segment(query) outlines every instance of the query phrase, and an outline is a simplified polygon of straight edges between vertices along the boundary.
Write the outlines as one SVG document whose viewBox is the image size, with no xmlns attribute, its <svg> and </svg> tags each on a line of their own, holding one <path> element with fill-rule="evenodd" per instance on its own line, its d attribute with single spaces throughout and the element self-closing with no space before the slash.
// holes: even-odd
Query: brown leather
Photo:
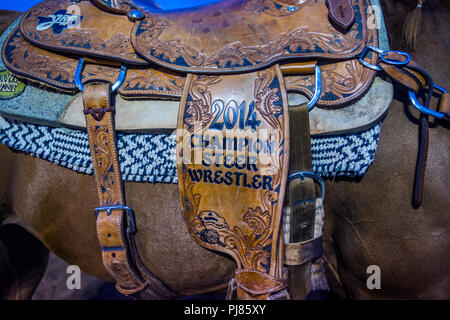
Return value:
<svg viewBox="0 0 450 320">
<path fill-rule="evenodd" d="M 77 91 L 74 81 L 75 70 L 78 63 L 78 59 L 52 52 L 32 45 L 22 37 L 20 30 L 16 30 L 8 36 L 7 42 L 11 48 L 9 55 L 4 51 L 8 46 L 4 46 L 2 55 L 5 66 L 13 73 L 59 89 L 70 91 Z M 348 61 L 322 64 L 322 93 L 317 104 L 329 107 L 340 107 L 344 104 L 354 100 L 368 90 L 375 76 L 376 72 L 361 65 L 357 58 Z M 158 97 L 181 98 L 186 76 L 166 70 L 159 69 L 154 68 L 128 68 L 124 83 L 118 90 L 119 94 L 127 98 L 152 97 Z M 299 62 L 281 65 L 281 69 L 285 77 L 287 91 L 301 93 L 307 96 L 312 97 L 316 79 L 314 73 L 314 62 Z M 119 74 L 118 61 L 87 58 L 83 79 L 102 79 L 113 83 Z M 378 38 L 372 36 L 373 41 Z M 371 41 L 372 46 L 377 44 Z"/>
<path fill-rule="evenodd" d="M 98 0 L 91 0 L 95 5 L 104 10 L 108 12 L 120 14 L 125 14 L 129 12 L 131 10 L 135 8 L 131 1 L 117 0 L 113 0 L 109 1 L 109 5 L 106 5 L 104 1 Z"/>
<path fill-rule="evenodd" d="M 69 56 L 63 55 L 34 46 L 25 40 L 18 27 L 8 37 L 5 43 L 10 45 L 3 46 L 2 55 L 3 61 L 8 69 L 15 74 L 32 79 L 40 83 L 44 83 L 60 90 L 71 91 L 79 91 L 74 82 L 75 72 L 79 60 Z M 185 76 L 165 70 L 165 71 L 154 68 L 128 68 L 124 84 L 119 88 L 119 92 L 122 96 L 127 97 L 153 96 L 156 97 L 173 97 L 177 98 L 181 96 L 185 80 Z M 83 82 L 93 79 L 101 79 L 113 83 L 117 78 L 120 71 L 119 67 L 114 67 L 110 65 L 115 61 L 107 61 L 109 65 L 105 66 L 105 61 L 101 60 L 101 64 L 92 64 L 92 62 L 99 63 L 98 59 L 93 60 L 88 57 L 82 77 Z M 9 53 L 5 53 L 7 48 Z"/>
<path fill-rule="evenodd" d="M 379 65 L 386 74 L 393 79 L 407 88 L 417 93 L 419 92 L 419 89 L 427 87 L 427 81 L 423 75 L 419 70 L 421 70 L 420 66 L 419 66 L 412 61 L 407 66 L 403 67 L 398 67 L 394 65 L 385 63 L 386 62 L 380 62 Z M 414 69 L 410 68 L 414 66 Z"/>
<path fill-rule="evenodd" d="M 195 240 L 204 247 L 228 254 L 235 260 L 239 269 L 253 270 L 264 273 L 273 278 L 281 278 L 283 273 L 281 227 L 282 210 L 288 169 L 288 154 L 289 130 L 287 97 L 279 65 L 267 69 L 247 74 L 212 76 L 188 75 L 179 113 L 177 136 L 177 152 L 178 182 L 180 189 L 183 211 L 188 230 Z M 241 127 L 245 122 L 238 121 L 238 113 L 235 114 L 233 127 L 228 125 L 224 116 L 218 117 L 222 103 L 225 108 L 229 106 L 243 106 L 250 118 L 259 119 L 250 126 Z M 196 142 L 201 136 L 203 140 L 216 140 L 216 147 L 212 149 Z M 226 139 L 234 141 L 238 152 L 220 146 Z M 259 152 L 254 145 L 269 145 L 270 149 Z M 211 156 L 218 160 L 210 163 Z M 251 140 L 246 146 L 244 138 Z M 255 109 L 250 112 L 252 103 Z M 196 147 L 191 147 L 193 140 Z"/>
<path fill-rule="evenodd" d="M 116 60 L 134 65 L 149 65 L 146 61 L 138 56 L 133 48 L 129 37 L 133 25 L 126 16 L 109 14 L 103 11 L 90 3 L 90 1 L 82 1 L 76 4 L 79 9 L 79 14 L 83 17 L 80 23 L 82 27 L 78 28 L 68 28 L 59 34 L 53 32 L 52 28 L 41 29 L 37 28 L 39 24 L 39 16 L 47 17 L 54 14 L 60 10 L 65 10 L 73 4 L 70 0 L 57 1 L 51 0 L 47 0 L 36 5 L 25 14 L 20 23 L 20 30 L 27 41 L 28 41 L 39 47 L 51 50 L 56 50 L 72 54 L 76 53 L 106 59 Z M 107 26 L 107 28 L 99 28 L 99 20 L 103 26 Z"/>
<path fill-rule="evenodd" d="M 276 292 L 280 291 L 286 287 L 286 281 L 282 279 L 275 278 L 261 271 L 244 269 L 236 271 L 237 294 L 239 300 L 267 300 L 270 294 Z"/>
<path fill-rule="evenodd" d="M 417 93 L 418 92 L 420 87 L 416 80 L 404 71 L 401 69 L 393 65 L 384 63 L 380 63 L 379 65 L 387 75 L 388 75 L 393 79 L 407 88 Z"/>
<path fill-rule="evenodd" d="M 396 81 L 417 94 L 423 91 L 427 91 L 424 100 L 424 107 L 429 108 L 434 89 L 432 85 L 432 80 L 426 71 L 415 62 L 411 60 L 406 66 L 397 66 L 382 62 L 378 64 L 385 73 Z M 429 144 L 429 124 L 428 115 L 421 112 L 420 117 L 419 140 L 413 191 L 412 204 L 415 209 L 419 208 L 423 201 L 424 183 Z M 385 58 L 401 61 L 405 59 L 403 55 L 393 52 L 389 52 Z M 444 100 L 439 103 L 446 103 L 446 97 L 443 96 Z"/>
<path fill-rule="evenodd" d="M 71 61 L 73 54 L 82 54 L 87 63 L 85 74 L 94 74 L 94 78 L 98 78 L 100 73 L 104 78 L 114 78 L 119 71 L 104 67 L 94 71 L 90 62 L 110 66 L 119 63 L 128 62 L 146 66 L 140 69 L 129 66 L 125 83 L 119 90 L 120 94 L 128 98 L 147 96 L 176 98 L 180 97 L 185 79 L 183 74 L 174 74 L 166 70 L 151 68 L 144 60 L 126 58 L 133 48 L 129 46 L 132 23 L 124 16 L 114 15 L 114 28 L 105 35 L 103 29 L 93 30 L 99 20 L 108 22 L 112 15 L 102 11 L 100 1 L 96 2 L 97 8 L 86 1 L 79 3 L 83 16 L 81 29 L 66 29 L 59 35 L 52 34 L 51 29 L 38 31 L 34 30 L 38 21 L 37 16 L 44 16 L 52 14 L 58 10 L 66 10 L 70 0 L 58 2 L 49 0 L 43 3 L 28 12 L 22 22 L 20 29 L 28 40 L 42 48 L 71 53 L 71 57 L 59 55 L 40 49 L 35 49 L 28 41 L 24 41 L 20 30 L 7 41 L 13 48 L 10 55 L 3 54 L 5 65 L 14 72 L 52 86 L 69 90 L 76 90 L 73 79 L 74 70 L 78 61 L 76 57 Z M 364 67 L 356 60 L 339 62 L 330 61 L 322 65 L 322 93 L 317 104 L 329 107 L 339 107 L 356 99 L 367 91 L 373 80 L 376 72 Z M 286 86 L 289 91 L 298 92 L 312 97 L 315 84 L 315 75 L 308 70 L 309 75 L 301 74 L 286 76 Z M 297 14 L 308 15 L 302 10 L 316 9 L 325 3 L 303 4 L 297 6 Z M 367 33 L 368 43 L 377 47 L 377 29 L 368 29 Z M 113 1 L 111 7 L 122 7 L 127 9 L 121 13 L 126 14 L 130 8 L 126 1 Z M 117 44 L 113 51 L 106 46 L 107 53 L 102 49 L 105 42 Z M 340 59 L 342 48 L 336 49 L 335 57 Z M 41 68 L 33 67 L 38 59 Z M 114 42 L 110 39 L 114 31 L 116 33 Z M 73 38 L 77 41 L 60 41 L 68 38 Z M 360 7 L 365 7 L 363 1 Z M 287 65 L 293 64 L 287 61 Z"/>
<path fill-rule="evenodd" d="M 341 59 L 355 57 L 362 51 L 367 39 L 366 19 L 362 18 L 360 23 L 354 23 L 351 30 L 345 33 L 335 32 L 335 28 L 328 23 L 328 9 L 323 0 L 315 2 L 297 2 L 294 11 L 286 10 L 292 6 L 282 2 L 282 6 L 276 5 L 270 1 L 251 1 L 229 0 L 201 7 L 196 10 L 184 10 L 153 12 L 145 12 L 145 18 L 134 23 L 129 20 L 123 11 L 122 15 L 112 15 L 86 1 L 76 3 L 83 18 L 80 23 L 83 28 L 66 28 L 59 34 L 53 33 L 51 28 L 37 30 L 39 23 L 38 16 L 45 17 L 51 15 L 60 10 L 65 10 L 72 4 L 70 0 L 58 1 L 48 0 L 37 5 L 25 14 L 21 22 L 20 29 L 27 40 L 36 45 L 48 49 L 118 60 L 130 64 L 147 65 L 146 60 L 174 70 L 189 72 L 232 72 L 254 70 L 290 58 L 311 58 L 316 57 Z M 365 16 L 365 0 L 360 0 L 356 6 L 361 15 Z M 102 21 L 107 28 L 98 28 L 98 21 Z M 187 26 L 191 29 L 185 32 Z"/>
<path fill-rule="evenodd" d="M 111 83 L 87 83 L 83 92 L 83 101 L 92 160 L 100 207 L 121 206 L 125 205 L 123 189 L 117 150 L 114 126 L 114 111 L 111 105 Z M 115 278 L 117 289 L 124 294 L 130 295 L 137 294 L 145 294 L 147 298 L 171 298 L 175 295 L 154 277 L 144 278 L 138 267 L 142 267 L 142 263 L 138 259 L 134 245 L 132 230 L 130 229 L 131 221 L 127 220 L 127 216 L 123 209 L 115 209 L 108 211 L 104 209 L 97 212 L 97 234 L 102 250 L 102 257 L 106 270 Z M 146 276 L 152 275 L 147 271 Z"/>
<path fill-rule="evenodd" d="M 282 70 L 283 75 L 287 76 L 290 75 L 297 75 L 314 74 L 315 72 L 315 68 L 317 65 L 317 61 L 306 61 L 308 62 L 303 62 L 289 63 L 281 65 L 280 66 L 281 72 Z"/>
<path fill-rule="evenodd" d="M 449 117 L 450 115 L 450 94 L 448 93 L 443 93 L 440 99 L 439 107 L 439 111 L 448 115 L 446 116 Z"/>
<path fill-rule="evenodd" d="M 110 0 L 108 4 L 101 0 L 92 0 L 90 1 L 99 7 L 108 12 L 122 14 L 128 14 L 131 10 L 138 9 L 135 5 L 132 0 Z M 152 0 L 144 0 L 139 3 L 144 3 L 148 9 L 157 10 L 161 10 L 160 5 L 156 2 Z"/>
<path fill-rule="evenodd" d="M 355 57 L 362 51 L 367 38 L 366 18 L 361 19 L 361 23 L 354 23 L 351 30 L 345 33 L 335 32 L 335 28 L 328 23 L 328 9 L 323 0 L 303 2 L 297 2 L 294 10 L 285 12 L 282 8 L 287 6 L 277 6 L 271 1 L 252 1 L 226 0 L 193 10 L 162 11 L 155 14 L 146 12 L 146 17 L 135 25 L 131 38 L 136 51 L 147 60 L 176 71 L 192 72 L 227 73 L 253 70 L 291 58 L 310 58 L 319 57 L 323 58 L 344 59 Z M 359 1 L 356 6 L 361 15 L 365 17 L 364 1 Z M 187 23 L 190 27 L 189 32 L 183 32 Z"/>
<path fill-rule="evenodd" d="M 341 29 L 347 31 L 353 24 L 356 18 L 356 14 L 353 7 L 351 0 L 326 0 L 326 4 L 329 10 L 329 14 L 328 15 L 331 21 L 335 24 Z"/>
<path fill-rule="evenodd" d="M 87 128 L 91 151 L 100 206 L 113 206 L 124 205 L 124 201 L 117 154 L 115 147 L 115 142 L 113 122 L 113 111 L 108 111 L 96 118 L 91 114 L 86 114 Z M 127 255 L 126 240 L 121 236 L 129 231 L 124 229 L 124 210 L 114 210 L 108 215 L 107 211 L 99 212 L 97 218 L 97 230 L 98 238 L 102 248 L 103 261 L 106 269 L 117 280 L 117 289 L 127 291 L 138 291 L 143 289 L 145 282 L 137 274 L 129 263 L 129 259 Z M 99 84 L 87 84 L 83 93 L 85 111 L 90 111 L 102 108 L 111 108 L 110 99 L 110 84 L 106 83 Z"/>
<path fill-rule="evenodd" d="M 351 59 L 343 61 L 320 63 L 322 78 L 322 90 L 317 105 L 332 108 L 338 108 L 353 101 L 365 93 L 370 87 L 377 72 L 374 70 L 364 67 L 359 61 L 359 59 Z M 316 81 L 314 73 L 298 75 L 285 75 L 286 89 L 291 92 L 295 92 L 303 94 L 310 98 L 313 96 Z M 378 47 L 378 37 L 376 29 L 368 29 L 368 45 Z M 376 64 L 378 57 L 373 55 L 367 61 L 372 64 Z"/>
</svg>

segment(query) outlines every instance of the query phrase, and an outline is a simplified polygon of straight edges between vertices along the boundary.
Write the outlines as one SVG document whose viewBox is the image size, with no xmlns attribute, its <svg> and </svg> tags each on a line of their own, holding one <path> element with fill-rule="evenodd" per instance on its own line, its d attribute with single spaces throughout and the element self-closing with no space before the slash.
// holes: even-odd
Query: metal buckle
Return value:
<svg viewBox="0 0 450 320">
<path fill-rule="evenodd" d="M 417 98 L 415 91 L 409 90 L 408 94 L 412 105 L 422 113 L 432 116 L 436 118 L 441 119 L 447 118 L 446 114 L 438 111 L 436 111 L 422 105 Z M 433 88 L 438 91 L 440 91 L 441 96 L 444 93 L 449 93 L 445 89 L 435 84 L 433 84 Z M 435 91 L 433 91 L 434 95 Z"/>
<path fill-rule="evenodd" d="M 311 178 L 319 184 L 321 189 L 321 197 L 322 203 L 324 202 L 325 194 L 325 185 L 323 179 L 319 176 L 311 172 L 295 172 L 288 176 L 288 183 L 289 183 L 293 180 L 300 178 L 303 181 L 305 177 Z"/>
<path fill-rule="evenodd" d="M 136 225 L 134 215 L 132 210 L 130 207 L 122 205 L 118 205 L 120 206 L 111 206 L 97 207 L 95 210 L 96 218 L 100 212 L 106 211 L 108 216 L 110 215 L 112 210 L 120 210 L 125 211 L 128 217 L 130 228 L 130 232 L 133 234 L 137 233 L 136 232 Z"/>
<path fill-rule="evenodd" d="M 321 70 L 319 66 L 317 64 L 315 67 L 315 80 L 316 78 L 315 85 L 315 91 L 312 98 L 311 99 L 308 103 L 308 111 L 311 111 L 314 107 L 318 100 L 321 94 L 322 87 Z"/>
<path fill-rule="evenodd" d="M 77 66 L 74 78 L 74 81 L 77 88 L 82 92 L 84 88 L 84 86 L 81 80 L 81 75 L 84 69 L 84 58 L 80 58 Z M 113 92 L 117 91 L 124 81 L 126 76 L 126 72 L 127 70 L 126 66 L 122 65 L 120 71 L 119 75 L 116 81 L 112 84 L 111 88 L 111 92 Z"/>
</svg>

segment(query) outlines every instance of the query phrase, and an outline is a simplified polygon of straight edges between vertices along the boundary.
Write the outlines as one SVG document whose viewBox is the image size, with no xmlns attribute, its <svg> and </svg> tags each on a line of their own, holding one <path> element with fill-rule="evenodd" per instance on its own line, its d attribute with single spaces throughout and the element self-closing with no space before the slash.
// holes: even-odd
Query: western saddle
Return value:
<svg viewBox="0 0 450 320">
<path fill-rule="evenodd" d="M 179 10 L 162 10 L 153 0 L 46 0 L 29 10 L 4 44 L 2 54 L 4 64 L 13 74 L 62 91 L 82 93 L 85 118 L 100 205 L 95 209 L 98 236 L 105 268 L 115 278 L 118 291 L 137 298 L 175 298 L 175 294 L 149 271 L 139 257 L 134 241 L 136 230 L 133 210 L 126 205 L 116 147 L 114 114 L 116 94 L 128 99 L 157 99 L 180 100 L 177 127 L 177 168 L 184 218 L 189 232 L 201 246 L 230 255 L 237 263 L 235 278 L 230 281 L 228 298 L 249 299 L 302 298 L 307 294 L 311 262 L 321 256 L 321 235 L 314 231 L 317 209 L 321 207 L 324 191 L 322 179 L 311 172 L 309 111 L 315 106 L 331 110 L 343 108 L 360 99 L 370 88 L 378 71 L 382 70 L 407 88 L 414 105 L 426 115 L 448 119 L 450 101 L 445 90 L 433 84 L 428 76 L 403 52 L 378 50 L 378 31 L 369 0 L 226 0 L 202 6 Z M 429 100 L 422 106 L 417 98 L 426 88 L 429 98 L 436 90 L 443 93 L 439 111 L 428 109 Z M 287 91 L 302 93 L 310 99 L 306 103 L 288 106 Z M 316 200 L 315 181 L 321 186 L 321 196 Z M 288 230 L 282 230 L 282 216 L 289 221 Z"/>
</svg>

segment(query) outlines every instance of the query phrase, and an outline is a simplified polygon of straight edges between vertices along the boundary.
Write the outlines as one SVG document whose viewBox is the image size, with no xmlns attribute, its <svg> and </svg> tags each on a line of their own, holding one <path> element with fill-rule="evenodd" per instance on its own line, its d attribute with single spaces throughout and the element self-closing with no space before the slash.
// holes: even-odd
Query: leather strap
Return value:
<svg viewBox="0 0 450 320">
<path fill-rule="evenodd" d="M 301 265 L 307 263 L 314 261 L 322 256 L 322 236 L 316 238 L 297 243 L 285 243 L 285 264 L 291 266 Z"/>
<path fill-rule="evenodd" d="M 101 245 L 103 262 L 106 269 L 116 281 L 116 288 L 123 294 L 149 299 L 172 298 L 176 296 L 164 284 L 150 273 L 139 259 L 134 241 L 135 225 L 132 210 L 125 206 L 123 187 L 118 159 L 114 122 L 114 109 L 111 105 L 111 83 L 90 83 L 85 85 L 83 92 L 83 99 L 87 130 L 100 207 L 96 209 L 96 227 L 98 239 Z"/>
<path fill-rule="evenodd" d="M 286 282 L 279 278 L 273 277 L 266 273 L 256 270 L 250 270 L 242 269 L 236 271 L 237 294 L 238 300 L 252 300 L 256 298 L 258 300 L 267 300 L 270 294 L 277 292 L 281 290 L 286 287 Z"/>
<path fill-rule="evenodd" d="M 428 116 L 424 114 L 420 114 L 420 118 L 419 137 L 418 152 L 416 166 L 414 183 L 413 196 L 413 204 L 414 208 L 420 207 L 423 201 L 423 194 L 424 186 L 425 172 L 428 154 L 429 142 L 429 123 Z"/>
<path fill-rule="evenodd" d="M 352 4 L 352 0 L 326 0 L 326 4 L 329 10 L 328 16 L 332 23 L 333 23 L 343 31 L 345 32 L 352 27 L 354 23 L 356 18 L 356 14 Z"/>
<path fill-rule="evenodd" d="M 439 111 L 446 114 L 448 118 L 450 115 L 450 95 L 449 93 L 445 93 L 441 96 L 441 100 L 439 106 Z"/>
<path fill-rule="evenodd" d="M 421 95 L 425 92 L 424 105 L 427 109 L 429 107 L 433 93 L 433 81 L 427 72 L 414 61 L 410 61 L 406 66 L 399 67 L 383 62 L 378 64 L 386 74 L 396 81 L 404 86 L 409 90 Z M 426 114 L 420 113 L 420 119 L 419 140 L 414 182 L 412 203 L 415 208 L 421 207 L 423 196 L 425 173 L 428 153 L 429 141 L 429 120 Z M 448 94 L 443 94 L 440 103 L 439 108 L 442 112 L 447 113 L 449 107 Z M 386 58 L 401 61 L 404 57 L 394 52 L 389 52 Z"/>
<path fill-rule="evenodd" d="M 290 182 L 288 186 L 287 199 L 287 205 L 290 211 L 290 224 L 289 243 L 285 243 L 288 247 L 312 239 L 314 235 L 315 215 L 315 189 L 313 180 L 305 177 L 304 181 L 297 179 Z M 302 171 L 312 171 L 312 161 L 310 140 L 309 115 L 307 104 L 295 106 L 290 106 L 289 110 L 290 118 L 290 130 L 291 138 L 289 174 Z M 311 262 L 295 265 L 288 265 L 288 285 L 290 296 L 293 300 L 303 300 L 310 290 L 310 284 Z"/>
</svg>

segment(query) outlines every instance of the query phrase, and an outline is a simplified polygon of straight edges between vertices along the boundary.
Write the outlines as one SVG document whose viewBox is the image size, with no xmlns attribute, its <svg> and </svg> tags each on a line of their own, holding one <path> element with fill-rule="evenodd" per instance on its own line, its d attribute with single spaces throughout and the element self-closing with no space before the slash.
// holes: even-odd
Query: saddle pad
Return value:
<svg viewBox="0 0 450 320">
<path fill-rule="evenodd" d="M 93 175 L 88 139 L 85 131 L 35 125 L 12 120 L 0 118 L 0 143 L 18 151 L 26 153 L 78 172 Z M 118 133 L 118 144 L 119 160 L 124 181 L 138 182 L 165 183 L 177 183 L 176 158 L 175 152 L 176 140 L 175 135 L 167 134 L 134 134 Z M 327 137 L 313 137 L 311 141 L 313 171 L 323 177 L 345 176 L 350 177 L 359 177 L 364 175 L 373 161 L 379 139 L 381 121 L 365 131 L 354 134 L 339 135 Z"/>
</svg>

